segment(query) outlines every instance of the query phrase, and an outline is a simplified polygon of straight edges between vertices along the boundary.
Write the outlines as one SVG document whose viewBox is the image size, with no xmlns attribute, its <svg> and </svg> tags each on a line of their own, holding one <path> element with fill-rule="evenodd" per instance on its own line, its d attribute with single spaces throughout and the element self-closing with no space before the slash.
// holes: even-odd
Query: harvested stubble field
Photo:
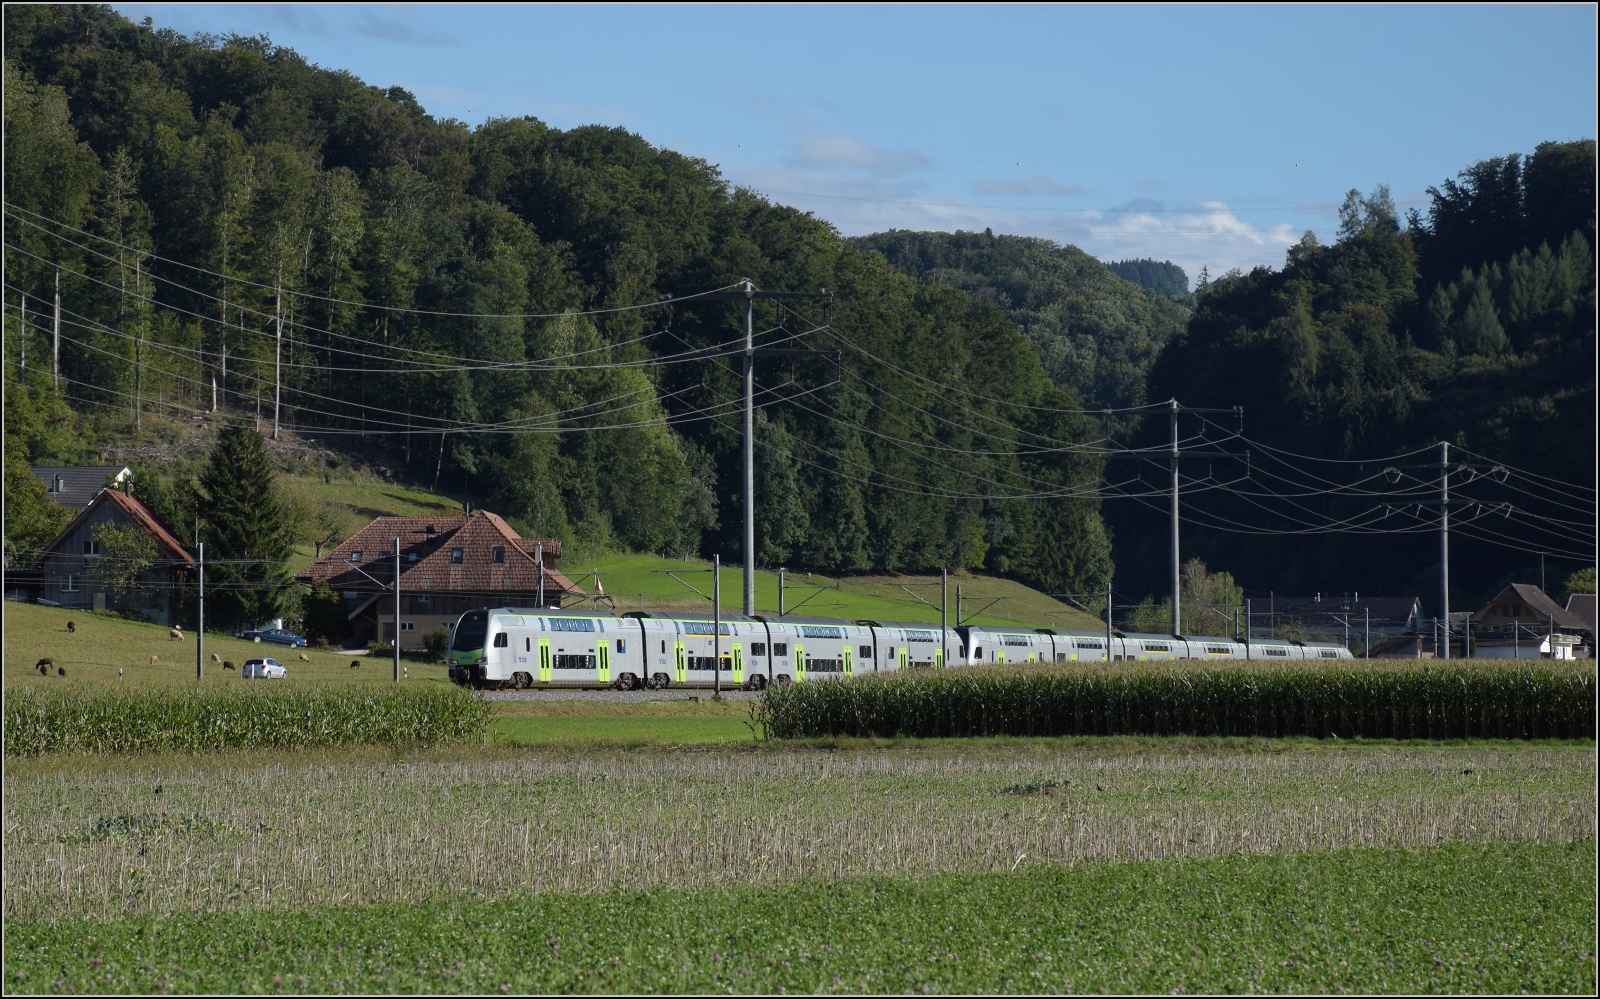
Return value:
<svg viewBox="0 0 1600 999">
<path fill-rule="evenodd" d="M 4 916 L 25 921 L 114 918 L 187 911 L 248 911 L 517 897 L 529 894 L 794 883 L 811 879 L 999 872 L 1053 865 L 1367 847 L 1421 848 L 1449 842 L 1573 843 L 1593 839 L 1596 801 L 1593 745 L 1347 745 L 1306 742 L 1115 739 L 1016 743 L 922 743 L 834 750 L 785 748 L 602 752 L 467 748 L 404 752 L 256 753 L 120 760 L 77 756 L 10 761 L 5 777 Z"/>
<path fill-rule="evenodd" d="M 1237 856 L 899 879 L 812 880 L 783 886 L 562 895 L 278 913 L 199 913 L 107 923 L 7 924 L 7 992 L 549 993 L 772 992 L 960 993 L 965 992 L 1398 992 L 1594 994 L 1593 845 L 1457 845 L 1411 851 L 1355 850 L 1313 855 Z"/>
<path fill-rule="evenodd" d="M 849 682 L 775 685 L 763 697 L 761 718 L 771 735 L 781 738 L 832 736 L 913 737 L 1049 736 L 1146 734 L 1163 735 L 1433 739 L 1474 738 L 1592 738 L 1595 731 L 1596 672 L 1592 661 L 1523 663 L 1483 660 L 1449 662 L 1339 661 L 1278 664 L 1262 662 L 1085 663 L 963 667 L 861 676 Z"/>
</svg>

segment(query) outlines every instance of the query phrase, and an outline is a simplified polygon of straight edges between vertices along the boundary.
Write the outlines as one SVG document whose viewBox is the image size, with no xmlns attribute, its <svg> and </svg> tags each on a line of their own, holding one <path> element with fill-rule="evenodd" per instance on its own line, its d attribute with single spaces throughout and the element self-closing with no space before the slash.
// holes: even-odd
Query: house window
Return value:
<svg viewBox="0 0 1600 999">
<path fill-rule="evenodd" d="M 415 597 L 417 603 L 420 605 L 429 605 L 429 594 L 420 594 Z"/>
<path fill-rule="evenodd" d="M 358 563 L 362 561 L 362 551 L 358 550 L 350 552 L 349 559 L 350 563 Z"/>
<path fill-rule="evenodd" d="M 495 547 L 493 550 L 492 561 L 495 563 L 503 563 L 505 560 L 505 547 Z"/>
<path fill-rule="evenodd" d="M 82 555 L 90 557 L 94 557 L 102 554 L 101 546 L 98 541 L 90 540 L 84 540 L 82 543 Z"/>
<path fill-rule="evenodd" d="M 400 628 L 401 632 L 414 632 L 414 622 L 402 622 Z"/>
<path fill-rule="evenodd" d="M 464 550 L 461 548 L 453 548 L 451 551 L 451 562 L 454 564 L 460 564 L 463 562 Z"/>
<path fill-rule="evenodd" d="M 415 563 L 418 559 L 418 555 L 414 552 L 410 552 L 412 553 L 408 553 L 408 562 Z"/>
<path fill-rule="evenodd" d="M 62 577 L 62 581 L 61 588 L 62 592 L 78 592 L 77 575 L 68 574 Z"/>
</svg>

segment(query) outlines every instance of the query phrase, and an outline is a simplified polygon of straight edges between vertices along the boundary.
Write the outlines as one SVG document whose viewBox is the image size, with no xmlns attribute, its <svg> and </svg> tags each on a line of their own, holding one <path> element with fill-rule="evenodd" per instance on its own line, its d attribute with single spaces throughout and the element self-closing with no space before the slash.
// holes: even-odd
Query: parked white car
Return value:
<svg viewBox="0 0 1600 999">
<path fill-rule="evenodd" d="M 287 679 L 287 668 L 275 659 L 271 658 L 256 658 L 245 661 L 241 669 L 241 677 L 248 679 L 254 678 L 271 679 Z"/>
</svg>

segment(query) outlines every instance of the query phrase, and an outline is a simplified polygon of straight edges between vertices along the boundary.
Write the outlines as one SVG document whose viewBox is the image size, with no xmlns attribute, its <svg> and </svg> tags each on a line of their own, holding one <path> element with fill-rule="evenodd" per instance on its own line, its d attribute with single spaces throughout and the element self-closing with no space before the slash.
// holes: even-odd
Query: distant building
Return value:
<svg viewBox="0 0 1600 999">
<path fill-rule="evenodd" d="M 1597 598 L 1595 593 L 1576 593 L 1569 596 L 1565 609 L 1567 613 L 1585 622 L 1591 639 L 1600 636 L 1600 622 L 1597 622 Z"/>
<path fill-rule="evenodd" d="M 394 539 L 399 537 L 401 551 L 399 632 L 402 648 L 420 648 L 428 631 L 452 627 L 464 611 L 483 606 L 538 606 L 540 601 L 551 608 L 586 594 L 550 565 L 562 554 L 558 539 L 523 539 L 500 516 L 479 510 L 469 516 L 379 517 L 295 577 L 310 586 L 325 583 L 343 596 L 354 640 L 390 640 L 394 635 Z"/>
<path fill-rule="evenodd" d="M 36 466 L 31 469 L 33 475 L 43 483 L 55 502 L 70 509 L 83 510 L 107 486 L 124 487 L 133 479 L 132 470 L 125 466 Z"/>
<path fill-rule="evenodd" d="M 118 489 L 102 489 L 76 518 L 44 550 L 33 568 L 24 573 L 7 573 L 8 594 L 62 607 L 101 610 L 130 610 L 162 624 L 171 624 L 173 594 L 187 584 L 195 559 L 172 532 L 135 497 Z M 155 563 L 141 576 L 141 586 L 119 596 L 98 571 L 101 549 L 95 531 L 107 523 L 142 530 L 154 540 L 156 551 Z"/>
<path fill-rule="evenodd" d="M 1539 588 L 1528 584 L 1511 584 L 1469 617 L 1474 653 L 1477 658 L 1548 658 L 1569 659 L 1588 655 L 1594 643 L 1593 625 L 1559 605 Z"/>
</svg>

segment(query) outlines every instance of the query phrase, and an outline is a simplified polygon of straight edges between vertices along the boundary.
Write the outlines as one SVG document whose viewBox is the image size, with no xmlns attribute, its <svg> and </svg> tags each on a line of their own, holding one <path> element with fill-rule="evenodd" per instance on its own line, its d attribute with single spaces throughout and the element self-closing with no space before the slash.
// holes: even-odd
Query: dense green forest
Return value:
<svg viewBox="0 0 1600 999">
<path fill-rule="evenodd" d="M 48 531 L 26 463 L 86 460 L 166 423 L 246 419 L 270 429 L 280 389 L 283 429 L 497 509 L 525 530 L 664 553 L 739 553 L 738 359 L 721 357 L 666 364 L 663 357 L 731 342 L 742 332 L 738 305 L 683 299 L 749 277 L 760 289 L 830 290 L 833 302 L 759 303 L 755 320 L 760 343 L 841 351 L 841 356 L 762 359 L 757 375 L 760 562 L 840 571 L 982 566 L 1054 590 L 1093 591 L 1109 570 L 1109 544 L 1098 513 L 1099 458 L 1079 446 L 1099 433 L 1002 308 L 953 287 L 921 284 L 845 241 L 826 223 L 728 184 L 713 166 L 601 126 L 560 131 L 532 118 L 490 120 L 477 128 L 428 116 L 410 94 L 316 67 L 265 39 L 189 37 L 132 23 L 104 6 L 15 5 L 5 8 L 7 488 L 27 537 L 8 535 L 8 553 L 19 558 Z M 139 489 L 178 522 L 213 506 L 197 455 L 142 474 Z M 50 370 L 49 318 L 58 273 L 63 314 L 59 390 Z"/>
<path fill-rule="evenodd" d="M 1180 267 L 1148 261 L 1125 261 L 1126 269 L 1161 285 L 1161 291 L 1146 291 L 1144 282 L 1122 275 L 1077 248 L 1035 238 L 967 232 L 944 233 L 894 230 L 850 240 L 853 245 L 879 252 L 892 266 L 932 287 L 956 287 L 981 300 L 998 304 L 1040 349 L 1046 369 L 1057 383 L 1070 388 L 1091 408 L 1128 408 L 1145 404 L 1147 370 L 1169 338 L 1182 329 L 1188 317 L 1187 280 Z M 1177 297 L 1166 293 L 1175 286 L 1185 291 Z"/>
<path fill-rule="evenodd" d="M 1538 580 L 1538 551 L 1549 549 L 1551 578 L 1560 579 L 1592 558 L 1595 469 L 1595 142 L 1543 143 L 1531 154 L 1482 161 L 1430 190 L 1430 210 L 1399 219 L 1386 188 L 1346 195 L 1336 243 L 1323 247 L 1309 234 L 1289 252 L 1284 268 L 1227 274 L 1199 289 L 1196 314 L 1151 368 L 1148 394 L 1198 407 L 1244 406 L 1247 441 L 1229 441 L 1233 421 L 1182 420 L 1182 434 L 1201 433 L 1242 454 L 1258 445 L 1251 460 L 1186 462 L 1184 472 L 1196 486 L 1186 550 L 1255 584 L 1285 591 L 1392 589 L 1438 603 L 1435 482 L 1438 441 L 1467 450 L 1454 477 L 1459 491 L 1477 504 L 1453 512 L 1452 604 L 1472 608 L 1509 580 Z M 1123 503 L 1116 511 L 1119 565 L 1158 593 L 1164 544 L 1151 536 L 1157 518 Z M 1145 421 L 1145 443 L 1166 435 L 1166 421 Z M 1546 478 L 1508 477 L 1494 463 L 1504 463 Z M 1427 452 L 1363 464 L 1358 460 L 1422 450 Z M 1334 522 L 1380 533 L 1323 530 Z M 1161 470 L 1148 469 L 1146 481 L 1164 481 Z M 1365 483 L 1340 492 L 1331 485 Z"/>
<path fill-rule="evenodd" d="M 1113 568 L 1123 598 L 1165 591 L 1165 461 L 1106 460 L 1096 442 L 1156 446 L 1169 433 L 1165 416 L 1091 418 L 1080 412 L 1167 399 L 1245 414 L 1182 416 L 1184 445 L 1206 455 L 1184 461 L 1184 554 L 1230 576 L 1229 592 L 1391 591 L 1436 600 L 1436 539 L 1428 519 L 1437 441 L 1462 448 L 1453 582 L 1462 607 L 1509 579 L 1534 579 L 1542 549 L 1560 579 L 1592 551 L 1595 466 L 1594 141 L 1560 142 L 1472 165 L 1432 189 L 1428 211 L 1399 217 L 1385 188 L 1346 196 L 1333 244 L 1303 238 L 1280 267 L 1197 277 L 1153 259 L 1101 263 L 1074 247 L 990 233 L 891 232 L 844 240 L 827 223 L 727 183 L 713 166 L 601 125 L 558 131 L 530 117 L 477 125 L 429 117 L 405 90 L 375 88 L 256 38 L 190 38 L 132 23 L 106 7 L 17 5 L 5 8 L 7 559 L 23 558 L 59 522 L 26 464 L 88 460 L 151 435 L 244 419 L 270 433 L 278 390 L 284 430 L 405 480 L 446 490 L 507 515 L 523 530 L 650 552 L 739 555 L 741 507 L 737 357 L 672 358 L 738 341 L 740 306 L 691 298 L 748 277 L 764 290 L 831 291 L 832 301 L 758 302 L 757 342 L 841 353 L 757 361 L 758 561 L 838 572 L 982 566 L 1055 592 L 1097 592 Z M 176 523 L 216 504 L 202 453 L 140 470 L 140 492 Z M 59 388 L 50 371 L 50 316 L 59 272 L 63 321 Z M 1531 473 L 1506 479 L 1496 461 Z"/>
</svg>

